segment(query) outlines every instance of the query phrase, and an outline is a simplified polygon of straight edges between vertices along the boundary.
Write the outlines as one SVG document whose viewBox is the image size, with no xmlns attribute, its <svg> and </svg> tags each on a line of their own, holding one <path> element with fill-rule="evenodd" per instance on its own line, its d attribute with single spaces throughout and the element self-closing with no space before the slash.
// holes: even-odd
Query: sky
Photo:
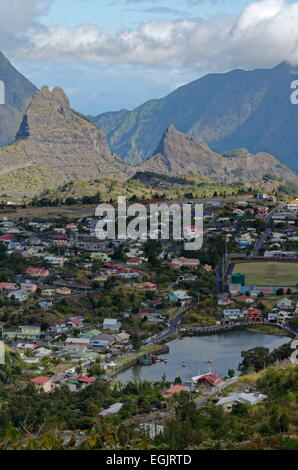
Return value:
<svg viewBox="0 0 298 470">
<path fill-rule="evenodd" d="M 0 0 L 0 49 L 23 74 L 39 87 L 46 84 L 50 86 L 62 86 L 70 98 L 72 107 L 85 114 L 94 114 L 126 108 L 132 109 L 150 99 L 163 97 L 178 87 L 209 73 L 218 73 L 237 68 L 250 69 L 274 66 L 285 60 L 298 64 L 298 0 L 68 0 Z"/>
</svg>

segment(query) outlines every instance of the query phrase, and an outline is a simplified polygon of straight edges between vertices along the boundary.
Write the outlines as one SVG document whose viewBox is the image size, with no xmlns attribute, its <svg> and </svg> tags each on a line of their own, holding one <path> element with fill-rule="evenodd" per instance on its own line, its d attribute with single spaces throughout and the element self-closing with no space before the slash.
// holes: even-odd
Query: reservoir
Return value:
<svg viewBox="0 0 298 470">
<path fill-rule="evenodd" d="M 167 363 L 161 362 L 148 366 L 137 366 L 120 373 L 116 379 L 123 383 L 136 379 L 147 380 L 153 382 L 161 380 L 165 374 L 167 381 L 174 381 L 177 376 L 181 377 L 182 381 L 189 381 L 190 377 L 206 373 L 210 371 L 215 372 L 222 376 L 226 376 L 229 369 L 237 370 L 239 364 L 242 360 L 241 356 L 241 352 L 259 346 L 265 347 L 272 350 L 290 341 L 290 338 L 286 336 L 275 336 L 267 334 L 252 333 L 245 331 L 232 331 L 212 335 L 185 337 L 181 340 L 177 339 L 168 343 L 170 350 L 169 354 L 165 354 L 160 357 L 167 359 Z M 213 360 L 213 363 L 205 363 L 209 359 Z M 184 362 L 185 367 L 181 366 Z"/>
</svg>

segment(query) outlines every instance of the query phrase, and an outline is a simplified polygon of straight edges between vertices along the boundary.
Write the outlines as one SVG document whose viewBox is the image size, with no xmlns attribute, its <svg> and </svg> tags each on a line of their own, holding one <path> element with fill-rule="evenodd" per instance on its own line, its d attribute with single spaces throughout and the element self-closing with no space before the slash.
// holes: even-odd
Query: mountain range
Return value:
<svg viewBox="0 0 298 470">
<path fill-rule="evenodd" d="M 39 90 L 16 71 L 6 58 L 1 55 L 0 66 L 0 76 L 5 80 L 7 103 L 0 106 L 2 148 L 0 148 L 0 194 L 18 197 L 38 195 L 78 180 L 90 181 L 107 179 L 117 182 L 126 182 L 138 174 L 153 173 L 172 177 L 191 175 L 200 175 L 206 180 L 226 183 L 249 182 L 255 183 L 264 178 L 273 180 L 298 184 L 298 176 L 274 157 L 265 152 L 252 153 L 244 148 L 220 154 L 202 140 L 202 132 L 199 139 L 192 127 L 192 134 L 179 130 L 171 123 L 164 127 L 165 119 L 178 119 L 178 111 L 172 107 L 172 114 L 162 100 L 158 101 L 164 110 L 164 119 L 159 122 L 160 139 L 155 131 L 151 135 L 155 103 L 151 103 L 152 116 L 147 123 L 141 118 L 139 123 L 144 142 L 133 136 L 129 141 L 132 147 L 138 149 L 137 154 L 141 156 L 140 146 L 154 148 L 147 159 L 143 153 L 144 162 L 136 166 L 130 166 L 126 161 L 131 159 L 126 155 L 124 161 L 111 150 L 105 133 L 86 117 L 71 109 L 68 97 L 61 88 L 56 87 L 51 91 L 46 85 Z M 180 125 L 186 127 L 190 122 L 194 108 L 190 103 L 190 93 L 188 115 L 186 104 L 181 104 Z M 127 121 L 127 111 L 115 114 L 119 127 L 124 126 Z M 190 85 L 174 93 L 183 94 Z M 206 110 L 212 106 L 207 99 L 205 105 Z M 218 117 L 222 108 L 221 101 L 218 105 Z M 289 66 L 281 65 L 281 71 Z M 234 112 L 240 112 L 236 104 Z M 210 89 L 214 86 L 211 79 Z M 231 92 L 231 83 L 227 87 Z M 208 140 L 206 132 L 203 136 Z M 298 110 L 293 104 L 292 109 Z M 150 106 L 146 104 L 147 112 Z"/>
<path fill-rule="evenodd" d="M 251 153 L 265 152 L 275 155 L 277 159 L 294 170 L 298 171 L 298 106 L 293 105 L 290 99 L 292 81 L 298 80 L 298 69 L 285 62 L 271 69 L 259 69 L 251 71 L 236 70 L 226 73 L 210 74 L 179 88 L 164 98 L 149 101 L 132 111 L 124 110 L 102 114 L 90 119 L 106 133 L 112 150 L 124 160 L 133 164 L 139 164 L 153 155 L 166 128 L 172 124 L 180 131 L 209 144 L 213 151 L 221 153 L 231 149 L 246 147 Z"/>
</svg>

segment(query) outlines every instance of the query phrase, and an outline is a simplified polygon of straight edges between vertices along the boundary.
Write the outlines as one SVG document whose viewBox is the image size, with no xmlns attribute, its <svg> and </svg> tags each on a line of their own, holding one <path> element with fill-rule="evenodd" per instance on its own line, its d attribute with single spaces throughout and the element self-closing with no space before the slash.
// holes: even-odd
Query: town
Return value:
<svg viewBox="0 0 298 470">
<path fill-rule="evenodd" d="M 295 338 L 298 334 L 298 279 L 297 275 L 298 253 L 297 215 L 298 199 L 282 203 L 264 193 L 240 200 L 208 199 L 204 205 L 204 246 L 197 252 L 186 252 L 182 243 L 175 240 L 97 240 L 95 230 L 97 218 L 92 216 L 73 218 L 61 215 L 37 217 L 2 216 L 0 224 L 1 302 L 1 316 L 2 338 L 8 351 L 17 353 L 25 367 L 26 382 L 47 393 L 64 386 L 74 393 L 99 381 L 116 384 L 118 375 L 127 369 L 163 363 L 167 368 L 167 356 L 173 339 L 196 335 L 216 334 L 225 331 L 260 328 L 269 333 L 279 328 L 280 333 Z M 255 403 L 267 398 L 260 393 L 245 391 L 225 397 L 222 392 L 237 380 L 238 371 L 222 376 L 218 374 L 211 358 L 205 361 L 213 368 L 186 381 L 177 376 L 162 392 L 162 396 L 169 397 L 186 390 L 198 395 L 197 405 L 201 406 L 213 397 L 227 410 L 236 402 Z M 124 404 L 112 400 L 110 406 L 100 412 L 103 417 L 118 414 Z M 186 367 L 187 357 L 179 366 Z"/>
</svg>

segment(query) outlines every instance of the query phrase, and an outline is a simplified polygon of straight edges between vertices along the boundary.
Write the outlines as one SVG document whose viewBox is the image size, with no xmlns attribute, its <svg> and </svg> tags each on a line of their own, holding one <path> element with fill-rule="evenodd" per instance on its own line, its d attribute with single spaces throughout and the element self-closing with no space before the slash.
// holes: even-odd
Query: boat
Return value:
<svg viewBox="0 0 298 470">
<path fill-rule="evenodd" d="M 181 365 L 182 367 L 186 367 L 186 363 L 184 361 Z"/>
<path fill-rule="evenodd" d="M 152 365 L 154 363 L 154 359 L 153 359 L 152 355 L 148 354 L 145 354 L 145 355 L 137 359 L 137 364 L 143 366 Z"/>
<path fill-rule="evenodd" d="M 204 363 L 208 363 L 213 364 L 214 362 L 214 360 L 209 359 L 205 361 L 204 362 Z"/>
</svg>

